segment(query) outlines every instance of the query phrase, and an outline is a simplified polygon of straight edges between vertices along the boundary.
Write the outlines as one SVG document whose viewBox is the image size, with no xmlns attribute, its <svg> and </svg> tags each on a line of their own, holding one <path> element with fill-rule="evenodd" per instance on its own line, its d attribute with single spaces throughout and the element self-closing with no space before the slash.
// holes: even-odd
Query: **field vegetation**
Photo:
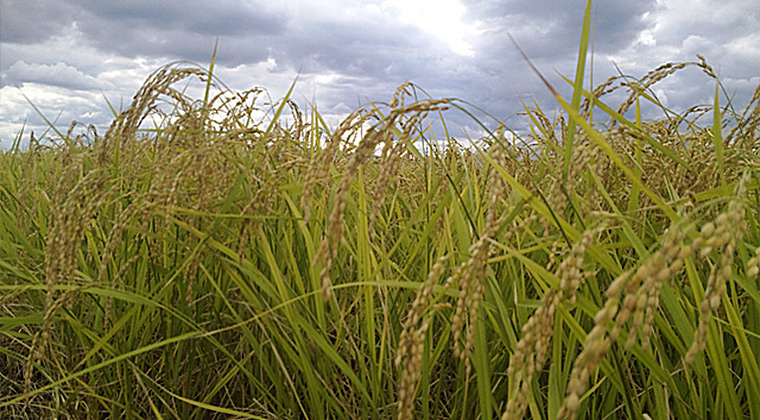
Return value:
<svg viewBox="0 0 760 420">
<path fill-rule="evenodd" d="M 531 131 L 511 134 L 503 125 L 480 138 L 458 142 L 445 129 L 446 112 L 476 112 L 457 99 L 420 99 L 416 86 L 403 84 L 386 104 L 371 104 L 357 110 L 336 127 L 327 127 L 315 106 L 303 111 L 288 96 L 269 106 L 261 89 L 232 93 L 209 70 L 178 63 L 156 70 L 104 134 L 76 126 L 47 143 L 35 139 L 0 153 L 0 418 L 125 419 L 494 419 L 729 419 L 760 418 L 760 86 L 745 109 L 733 108 L 708 62 L 668 63 L 637 79 L 615 77 L 589 91 L 583 88 L 589 29 L 587 13 L 571 100 L 557 99 L 562 112 L 549 116 L 536 104 L 523 110 Z M 677 71 L 700 71 L 715 102 L 679 113 L 666 109 L 652 92 L 653 85 Z M 640 106 L 662 107 L 662 119 L 643 121 Z M 201 98 L 190 97 L 183 89 L 193 79 L 207 88 Z M 625 98 L 616 108 L 604 101 L 613 90 Z"/>
</svg>

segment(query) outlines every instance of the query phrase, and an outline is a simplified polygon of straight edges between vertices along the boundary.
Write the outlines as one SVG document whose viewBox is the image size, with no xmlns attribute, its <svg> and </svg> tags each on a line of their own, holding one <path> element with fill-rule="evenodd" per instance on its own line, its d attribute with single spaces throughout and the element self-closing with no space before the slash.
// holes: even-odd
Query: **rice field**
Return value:
<svg viewBox="0 0 760 420">
<path fill-rule="evenodd" d="M 316 107 L 301 110 L 288 96 L 268 107 L 260 90 L 231 92 L 207 69 L 175 64 L 160 68 L 146 80 L 129 109 L 117 114 L 107 132 L 76 126 L 46 143 L 33 138 L 0 154 L 0 418 L 124 419 L 669 419 L 760 418 L 760 85 L 745 108 L 722 102 L 722 88 L 710 65 L 700 57 L 694 62 L 665 64 L 634 81 L 615 77 L 589 91 L 583 89 L 583 66 L 579 66 L 571 99 L 556 98 L 564 112 L 550 116 L 537 106 L 523 110 L 531 131 L 516 134 L 501 126 L 481 138 L 458 141 L 446 131 L 446 114 L 472 110 L 456 99 L 420 99 L 415 85 L 401 85 L 386 104 L 371 104 L 357 110 L 334 128 L 325 124 Z M 715 92 L 714 103 L 644 122 L 639 107 L 660 103 L 649 88 L 683 68 L 699 69 Z M 190 97 L 182 87 L 192 79 L 206 87 L 201 98 Z M 624 93 L 621 104 L 606 103 L 611 92 Z M 585 63 L 586 28 L 579 61 Z"/>
</svg>

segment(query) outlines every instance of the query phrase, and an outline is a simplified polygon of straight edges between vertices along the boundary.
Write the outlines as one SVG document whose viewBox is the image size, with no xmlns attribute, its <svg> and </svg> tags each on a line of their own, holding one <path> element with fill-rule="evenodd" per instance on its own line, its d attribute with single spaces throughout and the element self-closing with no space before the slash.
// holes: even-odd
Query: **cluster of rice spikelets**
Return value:
<svg viewBox="0 0 760 420">
<path fill-rule="evenodd" d="M 207 78 L 204 70 L 167 65 L 154 73 L 137 93 L 131 106 L 115 119 L 105 135 L 101 137 L 92 129 L 88 129 L 92 137 L 74 137 L 75 122 L 65 138 L 66 145 L 54 149 L 56 158 L 62 171 L 48 198 L 51 204 L 45 256 L 44 276 L 47 287 L 43 321 L 32 342 L 25 372 L 26 389 L 31 386 L 32 363 L 45 362 L 46 349 L 54 338 L 53 320 L 61 307 L 72 302 L 84 286 L 71 288 L 62 294 L 56 292 L 57 286 L 81 284 L 82 279 L 75 276 L 77 254 L 91 219 L 98 217 L 106 204 L 116 201 L 115 216 L 105 234 L 103 249 L 97 257 L 97 276 L 92 284 L 99 284 L 110 278 L 111 287 L 115 289 L 123 274 L 140 257 L 136 254 L 125 261 L 118 261 L 123 232 L 128 225 L 138 219 L 143 240 L 155 243 L 150 248 L 154 254 L 160 250 L 161 236 L 148 235 L 149 225 L 159 223 L 166 232 L 176 216 L 175 209 L 181 207 L 205 211 L 214 207 L 231 187 L 235 169 L 229 165 L 228 153 L 233 153 L 250 138 L 262 134 L 251 127 L 251 121 L 240 121 L 252 113 L 250 96 L 261 92 L 256 90 L 228 97 L 225 91 L 211 99 L 205 108 L 198 108 L 197 103 L 172 86 L 189 77 Z M 265 207 L 277 186 L 278 174 L 290 167 L 286 164 L 279 168 L 266 167 L 267 159 L 261 159 L 265 187 L 260 190 L 262 197 L 243 211 Z M 268 153 L 278 153 L 281 161 L 299 140 L 291 137 L 300 135 L 297 130 L 290 137 L 275 133 L 279 141 L 271 143 Z M 141 140 L 139 133 L 143 124 L 155 115 L 163 117 L 166 124 L 151 141 Z M 185 301 L 191 302 L 198 263 L 202 257 L 201 251 L 195 253 L 186 269 Z M 175 105 L 175 118 L 164 115 L 157 104 L 163 98 L 169 98 Z M 110 297 L 105 300 L 103 324 L 107 331 L 112 312 L 112 301 Z M 147 174 L 151 180 L 147 188 L 139 188 Z M 130 197 L 128 206 L 113 197 Z M 226 136 L 216 136 L 216 132 L 223 132 Z M 114 273 L 110 266 L 119 267 Z"/>
<path fill-rule="evenodd" d="M 346 202 L 351 186 L 360 167 L 372 157 L 378 145 L 393 142 L 395 137 L 394 128 L 399 125 L 404 136 L 410 136 L 411 129 L 425 119 L 430 112 L 443 111 L 448 103 L 447 99 L 437 99 L 417 102 L 407 106 L 400 105 L 393 109 L 363 136 L 343 170 L 342 177 L 335 196 L 335 203 L 327 221 L 326 236 L 321 243 L 314 259 L 314 264 L 323 264 L 320 271 L 321 293 L 322 298 L 325 302 L 332 296 L 330 273 L 333 262 L 336 258 L 343 237 Z M 351 129 L 357 130 L 368 117 L 358 114 L 357 121 L 347 120 L 353 122 L 337 130 L 330 142 L 335 143 L 341 141 L 341 134 L 350 133 Z M 330 165 L 322 163 L 316 172 L 317 176 L 325 173 Z M 374 198 L 381 199 L 384 194 L 381 189 L 379 194 Z M 393 170 L 396 165 L 388 165 Z M 386 173 L 385 177 L 389 177 L 391 173 Z"/>
<path fill-rule="evenodd" d="M 575 304 L 578 288 L 586 277 L 581 268 L 583 263 L 585 252 L 595 236 L 603 230 L 603 225 L 595 229 L 585 232 L 578 243 L 574 245 L 570 253 L 562 262 L 557 269 L 556 274 L 560 281 L 559 289 L 550 290 L 545 294 L 541 305 L 522 327 L 522 335 L 510 360 L 507 374 L 514 379 L 514 389 L 507 403 L 506 409 L 502 416 L 502 420 L 519 419 L 524 417 L 527 406 L 527 400 L 533 375 L 542 368 L 545 363 L 553 333 L 555 313 L 558 307 L 564 303 Z"/>
<path fill-rule="evenodd" d="M 470 258 L 460 265 L 453 276 L 447 279 L 446 287 L 458 286 L 460 290 L 451 326 L 454 355 L 464 361 L 466 369 L 466 376 L 470 377 L 471 369 L 470 354 L 472 350 L 481 301 L 483 300 L 485 278 L 487 273 L 487 265 L 491 250 L 491 242 L 501 226 L 499 209 L 501 199 L 505 190 L 503 180 L 495 174 L 489 178 L 487 190 L 489 194 L 489 200 L 488 209 L 485 216 L 485 225 L 479 239 L 469 247 Z M 492 149 L 492 156 L 495 162 L 500 163 L 504 161 L 503 151 L 499 145 Z M 462 346 L 461 339 L 464 332 L 464 342 Z"/>
<path fill-rule="evenodd" d="M 744 227 L 743 197 L 746 193 L 745 184 L 749 180 L 745 177 L 738 185 L 726 211 L 720 214 L 715 221 L 704 224 L 699 235 L 689 246 L 683 243 L 692 231 L 675 226 L 665 233 L 660 249 L 653 254 L 634 272 L 623 273 L 612 282 L 605 293 L 606 301 L 594 318 L 594 326 L 585 339 L 582 352 L 576 357 L 570 377 L 565 398 L 558 414 L 559 419 L 574 419 L 580 410 L 580 398 L 586 388 L 588 379 L 598 366 L 612 345 L 622 333 L 627 322 L 631 321 L 625 345 L 626 350 L 636 345 L 636 338 L 640 336 L 640 344 L 643 349 L 647 348 L 654 330 L 654 313 L 659 307 L 659 295 L 664 282 L 679 276 L 684 267 L 685 261 L 694 257 L 706 258 L 715 248 L 720 251 L 718 262 L 711 268 L 704 299 L 699 305 L 700 319 L 693 343 L 684 357 L 684 363 L 688 365 L 705 346 L 707 327 L 712 312 L 718 309 L 731 273 L 736 241 L 740 240 Z"/>
<path fill-rule="evenodd" d="M 726 284 L 731 276 L 737 243 L 740 243 L 746 227 L 745 211 L 743 198 L 746 194 L 746 183 L 750 180 L 746 175 L 738 184 L 734 193 L 734 198 L 729 202 L 727 211 L 718 215 L 714 222 L 709 222 L 701 228 L 700 235 L 694 242 L 694 248 L 698 248 L 700 257 L 705 258 L 715 250 L 719 253 L 717 262 L 711 266 L 705 292 L 705 296 L 699 306 L 700 317 L 693 343 L 684 357 L 684 361 L 687 365 L 692 363 L 696 355 L 704 349 L 707 335 L 707 325 L 711 318 L 712 313 L 717 310 L 726 291 Z"/>
<path fill-rule="evenodd" d="M 52 322 L 57 310 L 65 304 L 70 304 L 75 294 L 69 291 L 58 297 L 55 286 L 76 284 L 74 273 L 77 265 L 76 259 L 80 244 L 90 218 L 109 196 L 110 190 L 106 185 L 103 171 L 96 169 L 88 172 L 78 181 L 77 173 L 84 170 L 78 155 L 67 153 L 62 155 L 66 175 L 60 178 L 50 201 L 61 204 L 51 207 L 50 224 L 45 252 L 45 271 L 46 295 L 43 320 L 40 329 L 34 336 L 28 358 L 25 376 L 25 387 L 29 389 L 32 364 L 44 359 L 46 348 L 53 338 L 53 329 Z"/>
<path fill-rule="evenodd" d="M 760 271 L 760 246 L 755 251 L 754 256 L 750 258 L 747 263 L 746 272 L 749 277 L 753 277 L 757 276 Z"/>
<path fill-rule="evenodd" d="M 424 317 L 427 312 L 433 290 L 445 269 L 445 257 L 441 257 L 434 265 L 429 274 L 427 281 L 421 285 L 404 322 L 402 331 L 399 340 L 398 350 L 395 362 L 396 366 L 401 368 L 403 362 L 403 370 L 398 385 L 398 420 L 413 420 L 414 406 L 414 397 L 421 374 L 425 337 L 430 324 L 430 317 Z"/>
<path fill-rule="evenodd" d="M 754 278 L 760 271 L 760 246 L 748 244 L 758 237 L 747 186 L 759 167 L 756 134 L 760 120 L 760 87 L 724 138 L 722 159 L 716 159 L 714 134 L 695 123 L 714 109 L 698 106 L 662 121 L 600 124 L 601 140 L 578 131 L 569 157 L 564 150 L 568 121 L 560 115 L 551 121 L 540 109 L 527 110 L 535 145 L 507 141 L 503 125 L 470 148 L 447 136 L 448 146 L 440 149 L 428 116 L 457 105 L 454 100 L 414 100 L 413 84 L 402 84 L 382 111 L 371 105 L 353 112 L 329 136 L 315 120 L 306 125 L 296 104 L 285 99 L 276 113 L 289 108 L 292 125 L 256 122 L 262 88 L 235 93 L 224 90 L 201 101 L 190 98 L 176 83 L 192 78 L 221 89 L 205 70 L 169 66 L 157 70 L 101 138 L 92 127 L 82 139 L 68 133 L 61 148 L 36 145 L 23 160 L 17 187 L 18 219 L 0 212 L 0 223 L 18 220 L 20 236 L 40 249 L 19 249 L 17 265 L 44 282 L 44 292 L 35 295 L 34 283 L 0 296 L 0 307 L 23 322 L 23 336 L 0 335 L 19 349 L 18 384 L 37 398 L 27 406 L 52 405 L 51 383 L 80 372 L 99 357 L 111 363 L 56 390 L 77 414 L 107 400 L 137 401 L 133 413 L 150 416 L 159 399 L 172 414 L 180 404 L 173 393 L 204 404 L 225 404 L 251 414 L 247 391 L 262 391 L 261 412 L 270 418 L 317 413 L 355 418 L 381 407 L 402 420 L 417 418 L 417 394 L 427 393 L 425 410 L 433 416 L 465 415 L 492 392 L 504 401 L 502 419 L 524 419 L 531 400 L 541 406 L 552 348 L 576 351 L 578 338 L 559 327 L 558 315 L 572 317 L 588 330 L 576 359 L 561 361 L 570 371 L 558 415 L 562 420 L 583 416 L 583 397 L 607 356 L 619 350 L 653 352 L 686 373 L 706 347 L 710 319 L 720 313 L 735 270 Z M 638 102 L 640 92 L 691 65 L 716 78 L 702 57 L 695 63 L 668 63 L 636 81 L 615 76 L 591 93 L 598 98 L 625 87 L 632 93 L 617 111 L 624 113 Z M 669 280 L 680 304 L 696 318 L 693 339 L 685 316 L 687 350 L 672 344 L 655 321 L 673 316 L 660 298 Z M 164 360 L 185 350 L 199 332 L 197 360 L 168 367 Z M 560 282 L 549 290 L 529 273 L 542 263 Z M 127 395 L 120 375 L 131 368 L 144 395 Z M 217 382 L 194 384 L 209 367 L 228 366 Z M 131 314 L 134 294 L 152 301 L 143 319 Z M 521 302 L 542 298 L 523 326 L 507 324 L 523 320 Z M 673 215 L 669 220 L 643 188 L 666 201 Z M 0 253 L 12 254 L 22 241 L 0 243 Z M 124 325 L 146 319 L 144 337 Z M 592 318 L 586 312 L 589 296 L 602 305 Z M 501 389 L 502 379 L 484 386 L 506 368 L 509 389 Z M 126 336 L 134 347 L 106 348 Z M 114 358 L 136 349 L 145 352 L 121 362 Z M 150 346 L 186 334 L 193 337 L 158 347 Z M 468 392 L 477 366 L 477 400 Z M 584 102 L 581 114 L 592 120 L 592 102 Z M 634 171 L 640 182 L 624 175 L 619 162 Z M 512 346 L 512 331 L 519 337 L 511 357 L 503 350 Z M 367 224 L 352 232 L 352 223 L 366 216 Z M 103 348 L 86 353 L 94 336 Z M 609 226 L 624 224 L 626 239 Z M 187 406 L 196 418 L 204 418 L 200 408 Z M 320 297 L 331 305 L 303 303 Z M 751 253 L 743 270 L 736 262 Z M 0 263 L 0 274 L 16 273 Z M 427 142 L 421 154 L 411 146 Z M 725 187 L 738 180 L 732 196 Z M 0 408 L 15 397 L 0 397 Z M 442 374 L 430 382 L 431 368 Z M 204 401 L 210 388 L 220 393 Z M 407 288 L 419 282 L 416 296 Z M 143 129 L 157 120 L 148 136 Z M 505 301 L 485 301 L 501 294 Z"/>
</svg>

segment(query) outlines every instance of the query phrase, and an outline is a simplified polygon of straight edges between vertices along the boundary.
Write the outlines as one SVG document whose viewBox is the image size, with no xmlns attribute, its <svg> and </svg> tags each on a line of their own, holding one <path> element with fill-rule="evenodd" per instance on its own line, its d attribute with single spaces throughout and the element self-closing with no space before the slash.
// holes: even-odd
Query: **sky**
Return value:
<svg viewBox="0 0 760 420">
<path fill-rule="evenodd" d="M 102 134 L 113 118 L 109 105 L 125 110 L 149 73 L 165 64 L 181 59 L 207 67 L 218 40 L 215 74 L 235 91 L 264 86 L 273 99 L 282 98 L 297 77 L 293 99 L 303 108 L 315 103 L 326 121 L 334 127 L 346 115 L 368 101 L 389 101 L 397 86 L 410 80 L 435 98 L 454 97 L 475 104 L 514 130 L 523 130 L 528 122 L 517 113 L 535 100 L 546 110 L 557 109 L 556 103 L 508 38 L 510 34 L 550 82 L 568 98 L 571 92 L 559 75 L 574 76 L 585 1 L 513 0 L 303 0 L 299 1 L 219 0 L 156 0 L 114 1 L 92 0 L 0 0 L 0 145 L 8 147 L 23 125 L 39 136 L 46 124 L 30 104 L 65 132 L 72 120 L 96 126 Z M 619 73 L 639 78 L 660 64 L 672 61 L 694 61 L 699 53 L 714 67 L 734 104 L 743 109 L 760 81 L 760 2 L 756 0 L 605 0 L 593 4 L 593 84 Z M 655 94 L 668 107 L 676 111 L 712 102 L 714 83 L 694 68 L 682 71 L 654 87 Z M 446 117 L 455 138 L 477 137 L 479 127 L 463 113 L 450 110 Z M 662 118 L 661 111 L 651 108 L 644 117 Z"/>
</svg>

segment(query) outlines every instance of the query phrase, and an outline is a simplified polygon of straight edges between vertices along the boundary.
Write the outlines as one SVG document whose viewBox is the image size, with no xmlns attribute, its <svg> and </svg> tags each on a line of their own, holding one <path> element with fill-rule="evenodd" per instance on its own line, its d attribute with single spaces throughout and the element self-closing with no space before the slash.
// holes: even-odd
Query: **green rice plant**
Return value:
<svg viewBox="0 0 760 420">
<path fill-rule="evenodd" d="M 462 144 L 449 135 L 444 112 L 474 113 L 478 109 L 457 99 L 426 99 L 415 85 L 402 84 L 387 103 L 373 103 L 356 110 L 337 127 L 327 127 L 316 107 L 303 111 L 287 96 L 271 105 L 262 104 L 263 89 L 232 92 L 209 70 L 179 62 L 156 70 L 104 135 L 77 125 L 47 143 L 33 139 L 22 149 L 21 134 L 0 159 L 0 418 L 251 418 L 255 419 L 518 418 L 755 418 L 760 397 L 760 197 L 759 86 L 743 113 L 721 102 L 721 84 L 706 60 L 666 64 L 636 80 L 613 77 L 593 89 L 582 86 L 589 32 L 588 5 L 571 102 L 554 93 L 564 112 L 551 118 L 536 103 L 524 109 L 530 128 L 510 141 L 503 125 L 494 131 L 477 119 L 488 135 Z M 664 108 L 650 87 L 677 71 L 693 66 L 717 85 L 714 104 L 678 113 Z M 662 107 L 665 119 L 649 121 L 641 119 L 641 106 Z M 625 90 L 629 97 L 616 109 L 605 102 L 605 94 Z M 204 93 L 200 101 L 188 96 L 184 87 L 196 83 Z M 698 116 L 711 113 L 711 127 L 700 126 Z"/>
</svg>

